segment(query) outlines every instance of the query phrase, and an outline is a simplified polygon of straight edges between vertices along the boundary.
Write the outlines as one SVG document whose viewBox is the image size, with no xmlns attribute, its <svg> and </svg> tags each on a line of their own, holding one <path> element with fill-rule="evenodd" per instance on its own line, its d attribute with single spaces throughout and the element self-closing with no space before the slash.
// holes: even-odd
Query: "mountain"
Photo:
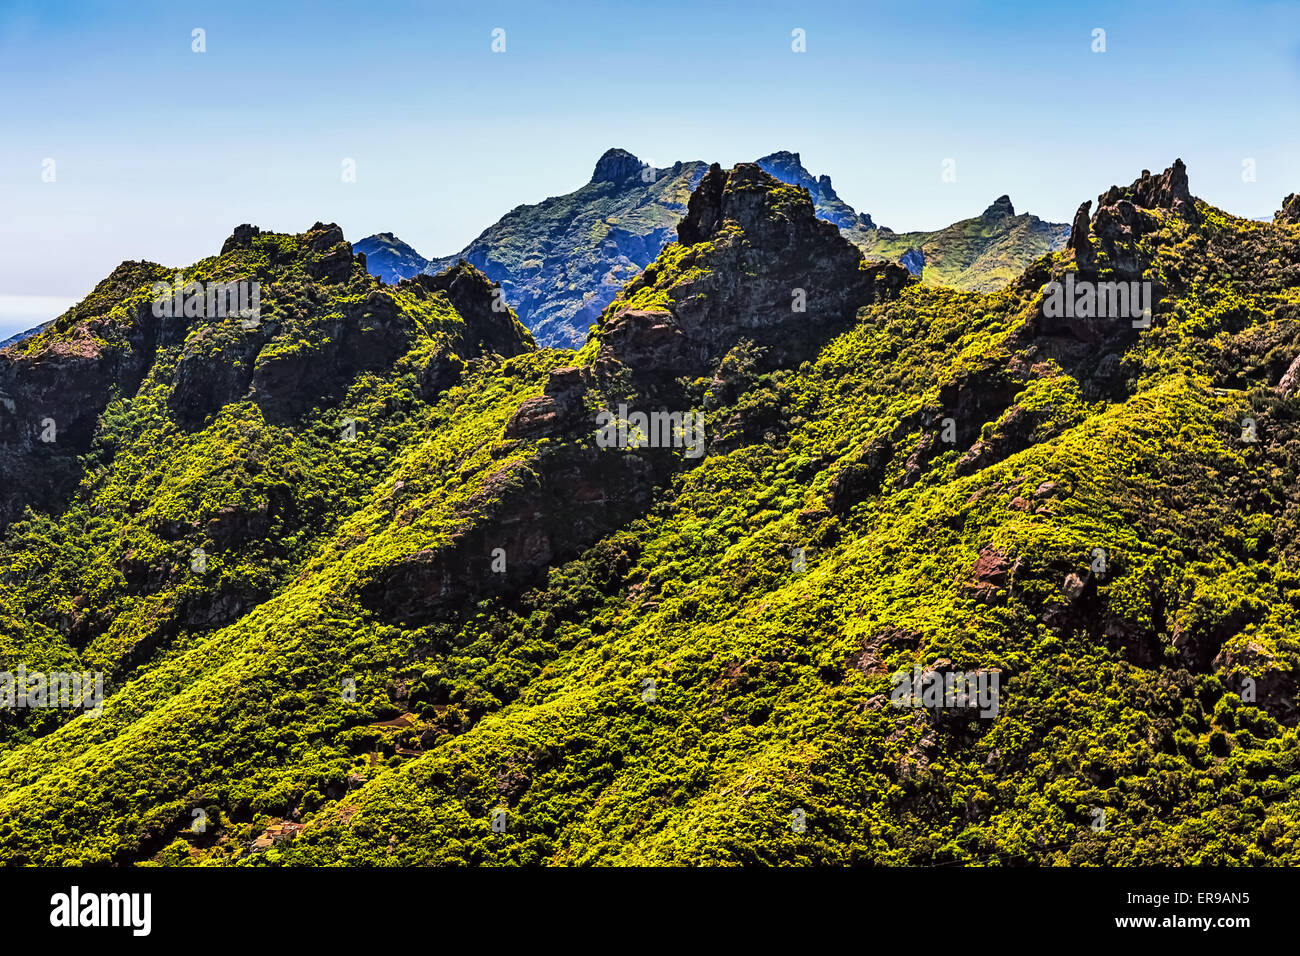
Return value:
<svg viewBox="0 0 1300 956">
<path fill-rule="evenodd" d="M 514 209 L 457 254 L 428 261 L 422 271 L 433 274 L 464 259 L 501 285 L 507 300 L 543 346 L 579 347 L 586 338 L 589 327 L 621 287 L 674 240 L 673 230 L 706 167 L 702 162 L 677 163 L 667 169 L 653 169 L 623 149 L 610 149 L 599 160 L 589 183 L 573 193 Z M 1046 223 L 1032 216 L 1016 216 L 1005 196 L 981 218 L 958 223 L 939 232 L 898 234 L 876 225 L 868 214 L 857 212 L 836 194 L 829 175 L 813 176 L 802 164 L 799 153 L 779 151 L 756 160 L 758 166 L 781 182 L 808 190 L 818 217 L 833 224 L 872 259 L 901 262 L 929 283 L 990 291 L 1000 287 L 1034 258 L 1063 247 L 1069 226 Z M 390 233 L 362 240 L 356 248 L 367 254 L 370 271 L 388 281 L 416 274 L 419 256 L 403 245 L 409 254 L 400 260 L 386 251 L 395 241 Z M 386 250 L 378 259 L 371 250 Z"/>
<path fill-rule="evenodd" d="M 815 178 L 802 164 L 800 156 L 798 152 L 779 151 L 757 159 L 756 164 L 766 172 L 782 182 L 806 189 L 813 201 L 817 216 L 837 226 L 846 237 L 857 244 L 862 236 L 874 232 L 877 228 L 870 216 L 865 213 L 859 214 L 836 194 L 829 176 L 822 175 Z"/>
<path fill-rule="evenodd" d="M 352 245 L 354 252 L 364 256 L 368 271 L 388 283 L 393 284 L 422 272 L 428 264 L 428 260 L 419 255 L 413 248 L 390 233 L 381 233 L 366 238 Z"/>
<path fill-rule="evenodd" d="M 655 258 L 672 237 L 690 193 L 706 169 L 704 162 L 678 163 L 663 169 L 651 168 L 626 151 L 612 148 L 599 158 L 589 182 L 572 193 L 513 209 L 456 255 L 430 261 L 423 271 L 433 274 L 463 259 L 500 283 L 508 301 L 542 345 L 576 346 L 586 338 L 588 328 L 622 285 Z"/>
<path fill-rule="evenodd" d="M 869 257 L 902 261 L 926 283 L 968 290 L 991 292 L 1001 288 L 1022 272 L 1027 264 L 1048 253 L 1063 249 L 1069 236 L 1070 225 L 1046 222 L 1030 214 L 1016 215 L 1009 196 L 1002 195 L 979 216 L 961 221 L 934 232 L 895 233 L 884 228 L 850 236 Z"/>
<path fill-rule="evenodd" d="M 0 860 L 7 864 L 346 865 L 741 864 L 1300 864 L 1300 743 L 1296 695 L 1300 648 L 1300 206 L 1289 199 L 1271 224 L 1237 219 L 1194 197 L 1179 162 L 1080 205 L 1066 248 L 1042 256 L 995 294 L 928 286 L 894 263 L 872 263 L 816 210 L 811 195 L 748 164 L 703 169 L 668 245 L 615 294 L 581 350 L 539 349 L 473 264 L 387 286 L 369 275 L 333 225 L 289 237 L 240 226 L 219 254 L 184 271 L 188 280 L 261 281 L 261 320 L 154 317 L 154 288 L 175 270 L 128 261 L 47 331 L 0 355 L 0 393 L 13 403 L 0 436 L 6 527 L 0 551 L 0 668 L 104 673 L 106 696 L 98 717 L 56 708 L 0 709 Z M 45 417 L 59 422 L 56 443 L 36 438 Z"/>
<path fill-rule="evenodd" d="M 0 350 L 23 341 L 45 330 L 52 323 L 53 319 L 28 330 L 20 332 L 0 341 Z"/>
</svg>

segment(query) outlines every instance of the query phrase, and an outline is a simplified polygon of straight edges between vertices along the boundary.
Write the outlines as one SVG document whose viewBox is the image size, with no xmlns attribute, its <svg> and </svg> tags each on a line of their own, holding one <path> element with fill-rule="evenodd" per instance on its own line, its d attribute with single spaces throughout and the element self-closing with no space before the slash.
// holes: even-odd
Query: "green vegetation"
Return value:
<svg viewBox="0 0 1300 956">
<path fill-rule="evenodd" d="M 264 236 L 186 271 L 187 277 L 261 276 L 264 326 L 253 334 L 207 319 L 159 345 L 137 387 L 107 393 L 69 494 L 10 523 L 0 550 L 0 665 L 106 671 L 110 695 L 99 718 L 52 711 L 0 712 L 0 860 L 6 863 L 319 864 L 1300 864 L 1300 751 L 1295 694 L 1300 648 L 1300 403 L 1277 384 L 1300 349 L 1300 226 L 1242 222 L 1198 202 L 1192 215 L 1144 207 L 1132 246 L 1159 299 L 1151 327 L 1047 328 L 1040 314 L 1043 283 L 1079 266 L 1073 249 L 1046 254 L 1004 290 L 990 294 L 918 285 L 858 310 L 857 322 L 795 367 L 767 362 L 736 315 L 735 345 L 699 379 L 650 368 L 708 416 L 710 447 L 704 459 L 653 458 L 647 506 L 625 520 L 584 524 L 621 486 L 588 469 L 594 424 L 541 433 L 517 430 L 519 406 L 553 393 L 554 370 L 607 363 L 606 333 L 624 309 L 685 310 L 697 288 L 760 287 L 793 253 L 770 239 L 811 209 L 773 181 L 762 195 L 768 259 L 736 272 L 722 240 L 671 246 L 602 314 L 598 333 L 583 351 L 537 350 L 509 313 L 489 328 L 491 289 L 481 276 L 381 288 L 358 268 L 322 276 L 333 246 L 320 235 Z M 1001 672 L 997 719 L 892 707 L 890 673 L 914 666 Z M 34 359 L 78 341 L 128 342 L 161 267 L 139 267 L 134 289 L 85 303 L 17 351 Z M 508 538 L 540 555 L 530 574 L 494 583 L 487 551 Z M 585 544 L 551 556 L 528 535 L 552 523 L 589 530 Z M 1091 237 L 1103 279 L 1128 249 Z M 236 388 L 215 387 L 234 354 L 250 368 Z M 587 412 L 615 393 L 590 381 Z M 945 417 L 955 420 L 956 441 L 938 440 Z"/>
</svg>

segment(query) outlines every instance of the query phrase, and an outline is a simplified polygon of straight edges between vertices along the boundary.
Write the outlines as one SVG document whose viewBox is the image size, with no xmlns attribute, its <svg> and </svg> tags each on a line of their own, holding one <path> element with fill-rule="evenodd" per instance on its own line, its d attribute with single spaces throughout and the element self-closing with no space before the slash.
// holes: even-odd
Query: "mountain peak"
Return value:
<svg viewBox="0 0 1300 956">
<path fill-rule="evenodd" d="M 804 180 L 811 179 L 811 174 L 802 165 L 799 153 L 785 150 L 780 150 L 756 159 L 756 164 L 775 177 L 792 185 L 799 184 Z"/>
<path fill-rule="evenodd" d="M 1142 170 L 1142 175 L 1128 187 L 1113 186 L 1097 200 L 1099 207 L 1111 206 L 1122 200 L 1126 200 L 1141 208 L 1152 209 L 1162 208 L 1184 213 L 1194 211 L 1194 198 L 1190 193 L 1186 167 L 1181 159 L 1175 159 L 1174 163 L 1160 175 L 1152 175 L 1149 170 Z"/>
<path fill-rule="evenodd" d="M 641 170 L 642 163 L 635 155 L 621 148 L 611 148 L 600 157 L 596 165 L 591 179 L 591 183 L 604 182 L 621 182 L 633 176 Z"/>
<path fill-rule="evenodd" d="M 419 273 L 429 262 L 414 249 L 391 232 L 382 232 L 365 238 L 353 244 L 353 251 L 365 256 L 367 270 L 389 284 L 394 284 L 407 277 Z"/>
<path fill-rule="evenodd" d="M 983 213 L 982 217 L 988 219 L 992 218 L 1015 217 L 1015 211 L 1009 196 L 1004 194 L 996 199 Z"/>
</svg>

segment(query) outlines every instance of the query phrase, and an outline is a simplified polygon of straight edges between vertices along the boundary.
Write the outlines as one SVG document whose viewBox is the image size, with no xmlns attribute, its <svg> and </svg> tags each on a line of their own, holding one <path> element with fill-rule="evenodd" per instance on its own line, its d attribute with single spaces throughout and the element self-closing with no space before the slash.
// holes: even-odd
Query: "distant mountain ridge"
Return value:
<svg viewBox="0 0 1300 956">
<path fill-rule="evenodd" d="M 368 237 L 354 244 L 354 251 L 366 256 L 367 271 L 392 285 L 420 273 L 429 262 L 410 246 L 396 237 L 390 231 Z"/>
<path fill-rule="evenodd" d="M 884 227 L 861 238 L 850 236 L 869 257 L 900 261 L 929 284 L 950 286 L 971 291 L 991 292 L 1001 288 L 1023 271 L 1027 264 L 1044 255 L 1064 248 L 1070 234 L 1069 224 L 1048 222 L 1030 214 L 1017 215 L 1009 197 L 1003 194 L 978 217 L 959 221 L 940 230 L 896 233 Z"/>
<path fill-rule="evenodd" d="M 614 148 L 600 156 L 589 182 L 573 192 L 511 210 L 457 254 L 427 260 L 389 232 L 359 240 L 355 248 L 366 255 L 368 271 L 390 283 L 420 273 L 434 275 L 464 259 L 502 287 L 504 297 L 543 347 L 577 347 L 586 339 L 589 327 L 625 283 L 637 275 L 676 237 L 675 227 L 686 211 L 686 200 L 708 168 L 703 161 L 679 162 L 665 168 L 654 168 L 626 150 Z M 1028 214 L 1017 216 L 1007 195 L 999 198 L 979 217 L 963 220 L 941 230 L 900 233 L 877 225 L 869 214 L 859 212 L 838 196 L 828 175 L 815 176 L 802 165 L 800 153 L 781 150 L 760 158 L 754 164 L 781 182 L 808 190 L 818 218 L 833 224 L 870 259 L 901 263 L 926 283 L 986 292 L 1000 288 L 1038 257 L 1063 248 L 1070 232 L 1067 224 L 1049 223 Z"/>
<path fill-rule="evenodd" d="M 0 341 L 0 350 L 26 340 L 44 331 L 55 321 L 52 319 L 37 326 L 15 334 Z"/>
</svg>

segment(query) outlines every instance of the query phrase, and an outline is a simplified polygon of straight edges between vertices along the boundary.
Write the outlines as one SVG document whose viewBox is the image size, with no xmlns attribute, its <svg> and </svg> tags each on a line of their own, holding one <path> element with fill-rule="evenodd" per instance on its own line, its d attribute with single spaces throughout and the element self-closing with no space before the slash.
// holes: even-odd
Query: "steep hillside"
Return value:
<svg viewBox="0 0 1300 956">
<path fill-rule="evenodd" d="M 185 275 L 263 277 L 262 323 L 151 323 L 147 293 L 162 267 L 128 262 L 50 331 L 4 354 L 2 390 L 26 423 L 59 398 L 52 365 L 71 362 L 80 391 L 66 399 L 75 443 L 7 531 L 0 557 L 4 664 L 107 670 L 109 695 L 98 718 L 46 710 L 0 714 L 0 861 L 232 864 L 947 863 L 1300 863 L 1300 749 L 1295 698 L 1300 614 L 1300 227 L 1291 202 L 1272 224 L 1237 220 L 1191 197 L 1182 163 L 1081 206 L 1067 249 L 1047 255 L 994 295 L 928 286 L 894 264 L 874 264 L 817 213 L 810 194 L 748 165 L 703 171 L 669 245 L 616 294 L 581 351 L 538 350 L 471 265 L 386 287 L 366 275 L 331 226 L 296 237 L 237 232 L 228 249 Z M 650 447 L 600 441 L 602 411 L 653 413 L 703 414 L 703 455 L 666 429 Z M 899 701 L 894 674 L 997 674 L 984 709 Z M 1053 306 L 1053 281 L 1075 290 L 1120 281 L 1150 282 L 1150 316 Z M 4 468 L 22 468 L 24 424 L 4 439 Z"/>
</svg>

